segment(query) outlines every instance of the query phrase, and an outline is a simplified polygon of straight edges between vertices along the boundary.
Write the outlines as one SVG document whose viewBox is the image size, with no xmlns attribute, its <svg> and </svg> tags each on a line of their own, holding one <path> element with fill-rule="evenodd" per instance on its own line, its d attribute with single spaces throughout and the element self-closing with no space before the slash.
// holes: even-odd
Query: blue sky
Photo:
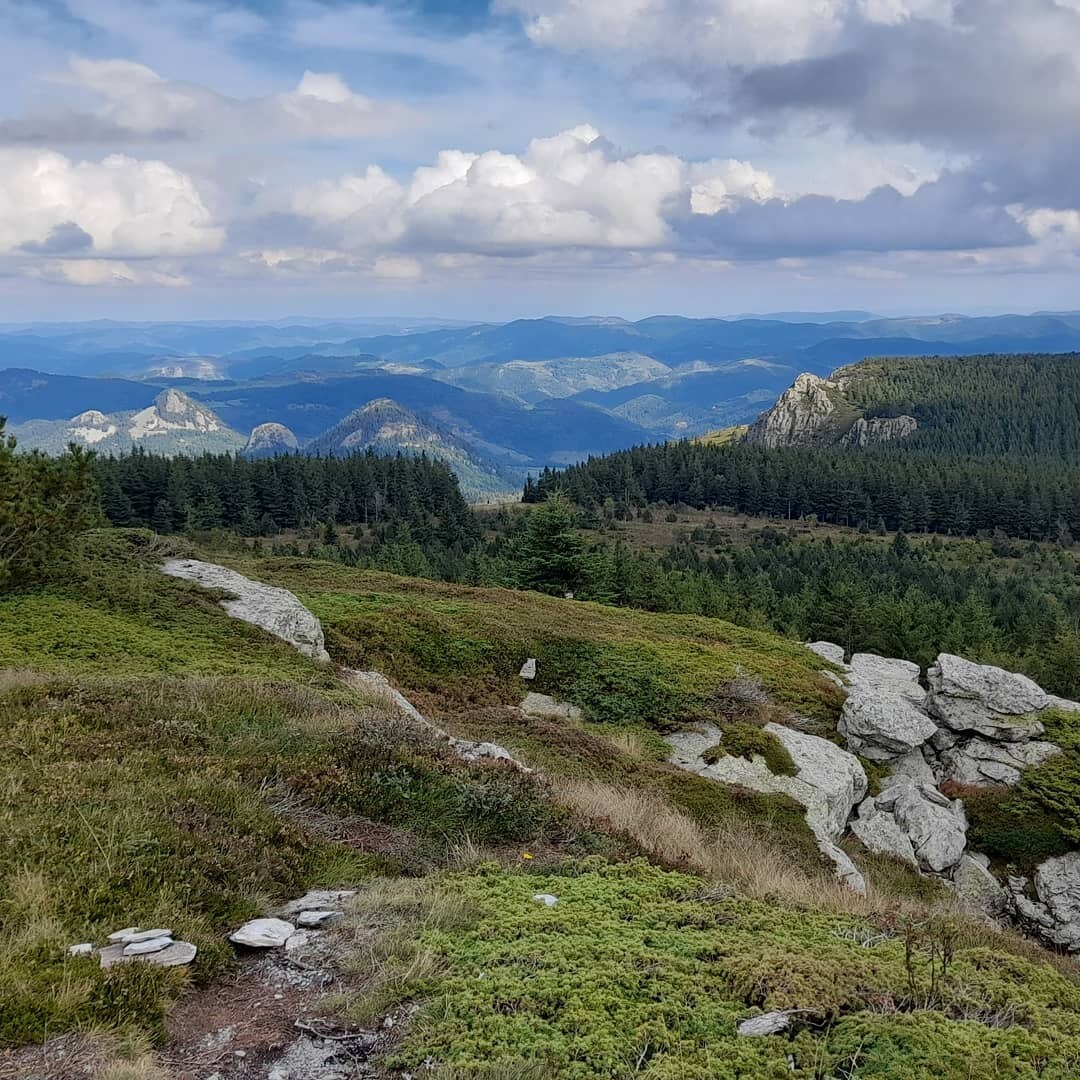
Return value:
<svg viewBox="0 0 1080 1080">
<path fill-rule="evenodd" d="M 0 0 L 0 60 L 7 76 L 0 112 L 0 319 L 115 317 L 260 317 L 284 314 L 417 314 L 490 319 L 547 313 L 644 315 L 863 307 L 887 313 L 1075 308 L 1080 232 L 1076 125 L 1080 96 L 1080 0 L 424 0 L 412 3 L 299 0 Z"/>
</svg>

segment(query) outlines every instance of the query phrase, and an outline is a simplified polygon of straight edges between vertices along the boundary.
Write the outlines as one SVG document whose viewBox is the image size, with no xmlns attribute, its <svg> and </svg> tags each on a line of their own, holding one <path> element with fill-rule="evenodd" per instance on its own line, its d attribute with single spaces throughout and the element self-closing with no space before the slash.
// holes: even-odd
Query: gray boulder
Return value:
<svg viewBox="0 0 1080 1080">
<path fill-rule="evenodd" d="M 988 665 L 980 665 L 950 654 L 941 654 L 928 670 L 929 692 L 927 696 L 928 711 L 944 726 L 958 732 L 973 732 L 1003 742 L 1024 742 L 1042 735 L 1045 729 L 1035 716 L 1050 705 L 1051 699 L 1034 681 L 1025 676 Z"/>
<path fill-rule="evenodd" d="M 787 750 L 797 770 L 797 776 L 775 775 L 759 755 L 751 759 L 731 755 L 721 757 L 713 764 L 706 763 L 701 756 L 710 748 L 722 743 L 722 731 L 715 726 L 706 725 L 695 731 L 680 732 L 665 737 L 672 750 L 669 761 L 686 770 L 726 784 L 742 786 L 760 792 L 787 795 L 805 807 L 807 822 L 823 855 L 833 864 L 837 877 L 859 892 L 865 891 L 865 882 L 851 860 L 834 842 L 843 832 L 854 804 L 865 794 L 867 782 L 864 770 L 855 757 L 827 740 L 775 724 L 768 724 L 764 729 L 777 737 Z"/>
<path fill-rule="evenodd" d="M 852 823 L 852 831 L 872 851 L 904 859 L 931 873 L 946 874 L 960 861 L 965 849 L 967 823 L 961 802 L 950 800 L 929 784 L 917 782 L 908 775 L 902 774 L 890 777 L 880 795 L 861 803 L 857 820 Z"/>
<path fill-rule="evenodd" d="M 909 700 L 887 688 L 871 687 L 855 684 L 845 702 L 837 730 L 845 738 L 850 749 L 873 761 L 886 762 L 907 754 L 921 746 L 936 733 L 938 727 L 929 716 Z"/>
<path fill-rule="evenodd" d="M 806 647 L 823 659 L 847 671 L 847 665 L 845 661 L 845 651 L 843 646 L 828 642 L 820 641 L 806 643 Z"/>
<path fill-rule="evenodd" d="M 794 1010 L 780 1010 L 762 1014 L 745 1020 L 739 1023 L 736 1030 L 738 1036 L 747 1037 L 764 1037 L 783 1033 L 789 1028 Z"/>
<path fill-rule="evenodd" d="M 1010 878 L 1008 884 L 1012 909 L 1022 924 L 1049 943 L 1066 949 L 1071 952 L 1080 952 L 1080 853 L 1072 852 L 1065 855 L 1048 859 L 1037 868 L 1034 881 L 1035 901 L 1026 896 L 1027 879 L 1023 878 Z"/>
<path fill-rule="evenodd" d="M 842 834 L 854 806 L 866 794 L 867 778 L 862 766 L 854 756 L 825 739 L 771 722 L 763 729 L 778 739 L 787 751 L 797 770 L 797 780 L 820 793 L 823 803 L 823 826 L 828 835 L 836 837 Z"/>
<path fill-rule="evenodd" d="M 920 670 L 917 665 L 903 660 L 884 658 L 873 654 L 860 653 L 852 656 L 849 679 L 850 689 L 837 730 L 844 736 L 850 749 L 873 761 L 886 762 L 907 754 L 921 746 L 936 733 L 937 725 L 922 708 L 925 693 L 919 682 Z"/>
<path fill-rule="evenodd" d="M 953 881 L 958 893 L 965 904 L 994 918 L 1000 917 L 1006 909 L 1007 903 L 1007 893 L 989 870 L 988 860 L 974 853 L 966 853 L 957 864 L 953 876 Z"/>
<path fill-rule="evenodd" d="M 941 752 L 940 761 L 943 776 L 963 784 L 980 785 L 986 784 L 1009 785 L 1016 783 L 1025 769 L 1036 767 L 1062 751 L 1057 745 L 1044 741 L 1014 742 L 1000 743 L 976 736 L 959 742 Z"/>
<path fill-rule="evenodd" d="M 283 946 L 296 930 L 295 924 L 276 918 L 259 918 L 246 923 L 228 937 L 231 942 L 251 948 L 269 948 Z"/>
<path fill-rule="evenodd" d="M 221 605 L 229 615 L 258 627 L 287 642 L 304 655 L 323 662 L 329 662 L 329 656 L 325 648 L 324 634 L 319 620 L 288 590 L 259 583 L 225 567 L 196 560 L 169 559 L 161 567 L 165 574 L 193 582 L 207 589 L 219 589 L 232 595 L 233 599 L 221 600 Z"/>
<path fill-rule="evenodd" d="M 872 798 L 860 805 L 859 814 L 850 824 L 851 831 L 871 853 L 891 856 L 902 860 L 914 866 L 919 866 L 910 838 L 897 822 L 893 814 L 877 809 Z"/>
</svg>

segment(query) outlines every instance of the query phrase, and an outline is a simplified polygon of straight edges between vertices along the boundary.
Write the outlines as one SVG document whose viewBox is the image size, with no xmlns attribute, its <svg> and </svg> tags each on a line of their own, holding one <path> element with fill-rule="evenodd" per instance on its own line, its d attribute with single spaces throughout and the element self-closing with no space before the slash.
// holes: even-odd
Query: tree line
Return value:
<svg viewBox="0 0 1080 1080">
<path fill-rule="evenodd" d="M 251 461 L 237 454 L 207 454 L 196 457 L 167 457 L 138 449 L 128 454 L 96 458 L 93 463 L 105 516 L 112 525 L 150 528 L 162 534 L 182 531 L 228 529 L 245 536 L 273 536 L 283 531 L 335 523 L 377 526 L 406 523 L 419 536 L 438 536 L 446 544 L 478 536 L 478 525 L 448 465 L 423 456 L 388 456 L 366 451 L 343 457 L 312 457 L 295 454 Z"/>
<path fill-rule="evenodd" d="M 623 507 L 642 507 L 655 503 L 682 503 L 698 509 L 726 509 L 749 515 L 794 519 L 811 518 L 840 525 L 966 536 L 999 530 L 1013 537 L 1047 539 L 1080 536 L 1080 468 L 1053 460 L 977 458 L 888 447 L 855 452 L 839 448 L 768 448 L 745 445 L 715 445 L 687 441 L 634 447 L 559 470 L 547 469 L 524 485 L 523 501 L 536 503 L 559 491 L 582 507 L 597 508 L 610 498 Z"/>
</svg>

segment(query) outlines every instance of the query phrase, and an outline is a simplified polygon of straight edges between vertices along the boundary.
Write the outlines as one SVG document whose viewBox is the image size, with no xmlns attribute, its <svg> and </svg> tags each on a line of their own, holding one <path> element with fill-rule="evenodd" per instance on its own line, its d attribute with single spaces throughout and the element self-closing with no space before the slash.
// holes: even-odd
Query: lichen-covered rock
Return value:
<svg viewBox="0 0 1080 1080">
<path fill-rule="evenodd" d="M 864 685 L 854 685 L 845 702 L 837 730 L 845 738 L 850 749 L 873 761 L 886 762 L 907 754 L 921 746 L 935 734 L 937 726 L 929 716 L 909 700 L 887 688 L 883 689 Z"/>
<path fill-rule="evenodd" d="M 864 770 L 856 758 L 827 740 L 775 724 L 769 724 L 764 728 L 782 742 L 797 770 L 797 776 L 777 775 L 771 772 L 762 757 L 745 758 L 727 754 L 709 765 L 701 755 L 722 741 L 722 730 L 711 725 L 665 737 L 672 750 L 669 760 L 680 767 L 713 780 L 765 793 L 787 795 L 805 807 L 807 823 L 817 840 L 822 853 L 834 866 L 838 877 L 857 891 L 865 891 L 865 882 L 851 860 L 833 841 L 843 832 L 854 804 L 865 794 L 867 782 Z"/>
<path fill-rule="evenodd" d="M 940 753 L 940 762 L 943 776 L 963 784 L 979 785 L 983 784 L 1010 785 L 1016 783 L 1025 769 L 1036 767 L 1051 757 L 1061 752 L 1061 748 L 1050 742 L 1037 740 L 1019 743 L 1013 742 L 1006 743 L 996 742 L 980 737 L 974 737 L 958 742 Z"/>
<path fill-rule="evenodd" d="M 893 814 L 877 809 L 873 798 L 865 800 L 860 806 L 858 815 L 850 824 L 851 833 L 873 854 L 888 855 L 902 860 L 918 867 L 918 862 L 910 838 L 897 822 Z"/>
<path fill-rule="evenodd" d="M 230 593 L 234 598 L 220 602 L 229 615 L 257 626 L 287 642 L 303 654 L 323 662 L 329 662 L 322 628 L 318 619 L 288 590 L 259 583 L 225 567 L 196 560 L 171 559 L 162 564 L 164 574 L 194 582 L 207 589 L 217 589 Z"/>
<path fill-rule="evenodd" d="M 850 749 L 873 761 L 888 762 L 920 747 L 937 732 L 937 725 L 922 708 L 925 693 L 919 682 L 920 668 L 907 661 L 885 658 L 872 654 L 860 653 L 852 656 L 849 677 L 850 688 L 838 726 L 838 732 L 844 736 Z"/>
<path fill-rule="evenodd" d="M 950 800 L 935 789 L 925 784 L 917 784 L 906 777 L 895 777 L 892 784 L 877 797 L 877 806 L 892 813 L 897 823 L 909 837 L 918 863 L 923 869 L 936 874 L 946 873 L 960 861 L 966 846 L 967 821 L 961 801 Z"/>
<path fill-rule="evenodd" d="M 845 653 L 843 646 L 823 641 L 805 643 L 808 649 L 827 661 L 841 668 L 846 670 Z"/>
<path fill-rule="evenodd" d="M 283 946 L 296 930 L 295 924 L 276 918 L 262 918 L 249 921 L 229 936 L 231 942 L 251 948 L 269 948 Z"/>
<path fill-rule="evenodd" d="M 999 741 L 1021 742 L 1040 737 L 1045 730 L 1035 715 L 1049 707 L 1051 699 L 1034 681 L 1025 676 L 988 665 L 981 665 L 950 654 L 941 654 L 928 670 L 929 692 L 927 699 L 928 710 L 942 725 L 958 732 L 974 732 Z"/>
<path fill-rule="evenodd" d="M 930 784 L 922 783 L 905 774 L 894 775 L 888 779 L 879 795 L 866 800 L 859 806 L 858 819 L 851 824 L 852 831 L 872 852 L 891 855 L 913 862 L 926 871 L 937 874 L 946 874 L 959 862 L 965 851 L 967 822 L 962 803 L 948 799 Z"/>
<path fill-rule="evenodd" d="M 1080 952 L 1080 853 L 1072 852 L 1065 855 L 1048 859 L 1037 868 L 1034 879 L 1035 901 L 1026 896 L 1027 878 L 1010 878 L 1008 884 L 1012 909 L 1022 924 L 1049 943 L 1066 949 L 1071 952 Z"/>
<path fill-rule="evenodd" d="M 863 767 L 855 757 L 828 740 L 771 722 L 763 729 L 778 739 L 787 751 L 797 769 L 797 779 L 820 793 L 824 800 L 824 826 L 827 833 L 834 837 L 841 835 L 854 806 L 867 791 L 867 779 Z"/>
<path fill-rule="evenodd" d="M 998 917 L 1006 910 L 1007 898 L 1005 890 L 990 871 L 988 865 L 988 860 L 973 853 L 966 853 L 957 864 L 953 876 L 953 881 L 959 895 L 966 904 L 994 918 Z"/>
</svg>

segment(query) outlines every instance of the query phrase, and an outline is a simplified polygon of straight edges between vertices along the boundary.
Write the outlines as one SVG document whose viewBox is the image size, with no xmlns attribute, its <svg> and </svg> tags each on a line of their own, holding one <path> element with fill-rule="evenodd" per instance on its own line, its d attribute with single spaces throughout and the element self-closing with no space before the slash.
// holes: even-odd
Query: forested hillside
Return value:
<svg viewBox="0 0 1080 1080">
<path fill-rule="evenodd" d="M 962 357 L 921 357 L 868 360 L 837 371 L 831 378 L 842 386 L 844 396 L 866 419 L 911 415 L 918 421 L 918 429 L 908 442 L 906 448 L 960 455 L 1038 457 L 1080 465 L 1080 353 L 1053 355 L 993 355 Z"/>
<path fill-rule="evenodd" d="M 964 535 L 999 529 L 1011 536 L 1040 539 L 1066 533 L 1080 537 L 1080 469 L 1063 461 L 1034 458 L 1006 460 L 918 450 L 903 443 L 865 450 L 842 448 L 784 448 L 680 442 L 633 448 L 561 470 L 545 470 L 524 488 L 525 501 L 538 501 L 559 490 L 582 506 L 600 506 L 607 498 L 628 506 L 680 502 L 696 508 L 726 507 L 742 513 L 796 519 L 812 516 L 832 523 Z"/>
</svg>

